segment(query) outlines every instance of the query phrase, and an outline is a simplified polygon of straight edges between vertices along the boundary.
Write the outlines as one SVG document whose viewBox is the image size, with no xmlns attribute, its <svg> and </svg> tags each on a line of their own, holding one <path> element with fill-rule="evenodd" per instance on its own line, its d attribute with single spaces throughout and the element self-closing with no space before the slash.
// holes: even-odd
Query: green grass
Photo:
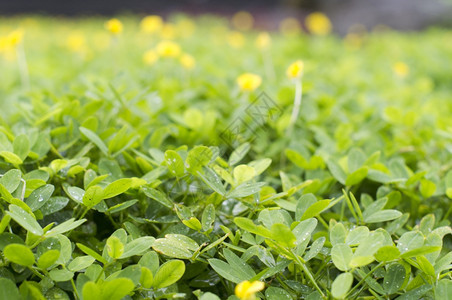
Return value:
<svg viewBox="0 0 452 300">
<path fill-rule="evenodd" d="M 121 17 L 125 31 L 114 38 L 104 28 L 103 18 L 70 19 L 37 17 L 3 18 L 0 27 L 0 38 L 21 27 L 25 38 L 17 47 L 0 46 L 0 186 L 0 299 L 167 299 L 233 299 L 236 285 L 247 280 L 265 282 L 265 288 L 255 295 L 263 299 L 446 299 L 452 292 L 451 269 L 452 125 L 452 60 L 452 31 L 435 28 L 416 33 L 370 32 L 356 37 L 293 35 L 271 32 L 272 46 L 262 51 L 254 46 L 258 31 L 244 31 L 244 45 L 236 49 L 229 44 L 230 32 L 225 21 L 206 16 L 191 21 L 195 31 L 190 32 L 186 17 L 176 16 L 170 21 L 176 24 L 174 41 L 197 62 L 192 70 L 183 67 L 178 58 L 160 57 L 152 66 L 143 63 L 143 54 L 157 45 L 163 37 L 140 32 L 138 17 Z M 302 104 L 293 129 L 290 124 L 295 94 L 295 83 L 286 77 L 286 68 L 298 59 L 304 60 Z M 252 92 L 241 91 L 235 79 L 247 71 L 261 76 L 262 84 Z M 75 35 L 85 39 L 79 49 L 68 48 L 68 38 Z M 400 61 L 409 68 L 404 77 L 393 69 Z"/>
</svg>

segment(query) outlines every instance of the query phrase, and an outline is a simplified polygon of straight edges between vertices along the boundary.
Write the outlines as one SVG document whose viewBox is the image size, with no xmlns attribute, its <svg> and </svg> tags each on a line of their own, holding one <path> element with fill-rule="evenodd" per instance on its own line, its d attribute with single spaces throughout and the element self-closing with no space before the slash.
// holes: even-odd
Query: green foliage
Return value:
<svg viewBox="0 0 452 300">
<path fill-rule="evenodd" d="M 81 299 L 85 300 L 144 299 L 233 299 L 235 285 L 245 281 L 263 281 L 266 288 L 255 295 L 261 299 L 448 299 L 452 293 L 451 268 L 452 130 L 450 92 L 450 31 L 436 29 L 409 35 L 392 32 L 374 32 L 357 36 L 359 44 L 333 35 L 321 37 L 272 33 L 273 44 L 262 53 L 253 45 L 258 32 L 244 31 L 244 45 L 239 49 L 229 46 L 231 33 L 220 20 L 205 17 L 196 19 L 194 35 L 187 31 L 193 21 L 180 15 L 169 18 L 175 31 L 174 41 L 197 60 L 194 69 L 183 69 L 178 58 L 160 56 L 154 65 L 143 65 L 142 54 L 161 40 L 158 34 L 151 37 L 139 31 L 136 17 L 124 17 L 124 35 L 112 37 L 103 29 L 103 20 L 91 18 L 76 21 L 44 18 L 5 19 L 0 26 L 0 38 L 11 28 L 23 26 L 25 33 L 23 44 L 30 70 L 30 88 L 20 85 L 15 54 L 0 48 L 0 68 L 5 75 L 0 82 L 0 292 L 0 299 Z M 305 60 L 301 111 L 291 131 L 289 124 L 295 91 L 293 83 L 284 76 L 287 65 L 300 58 Z M 262 87 L 252 92 L 237 90 L 236 77 L 248 71 L 262 76 Z M 404 61 L 411 69 L 404 77 L 391 69 L 397 61 Z M 73 49 L 77 35 L 82 35 L 81 48 Z"/>
</svg>

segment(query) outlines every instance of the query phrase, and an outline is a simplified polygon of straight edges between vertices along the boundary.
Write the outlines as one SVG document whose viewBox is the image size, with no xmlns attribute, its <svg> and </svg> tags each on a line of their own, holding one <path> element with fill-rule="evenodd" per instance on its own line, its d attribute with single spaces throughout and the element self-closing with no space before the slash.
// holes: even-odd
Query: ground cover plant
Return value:
<svg viewBox="0 0 452 300">
<path fill-rule="evenodd" d="M 252 18 L 244 12 L 234 17 L 231 28 L 226 21 L 206 16 L 193 19 L 177 15 L 164 22 L 156 15 L 142 19 L 126 16 L 108 21 L 97 18 L 71 20 L 39 17 L 3 18 L 0 27 L 0 299 L 257 299 L 448 299 L 452 293 L 451 269 L 452 127 L 452 60 L 452 31 L 439 28 L 416 33 L 397 33 L 381 26 L 369 32 L 356 25 L 345 38 L 329 34 L 332 25 L 324 15 L 314 13 L 305 22 L 303 31 L 295 19 L 284 20 L 279 31 L 267 33 L 252 29 Z"/>
</svg>

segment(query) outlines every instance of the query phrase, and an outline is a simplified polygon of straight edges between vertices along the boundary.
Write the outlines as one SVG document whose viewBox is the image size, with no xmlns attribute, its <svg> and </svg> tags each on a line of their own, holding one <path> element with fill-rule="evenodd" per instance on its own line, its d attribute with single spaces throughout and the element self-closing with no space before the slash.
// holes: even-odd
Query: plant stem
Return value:
<svg viewBox="0 0 452 300">
<path fill-rule="evenodd" d="M 381 262 L 367 273 L 358 283 L 348 292 L 346 296 L 350 295 L 353 291 L 357 289 L 369 276 L 379 268 L 382 266 L 383 266 L 383 262 Z"/>
<path fill-rule="evenodd" d="M 288 129 L 288 133 L 292 135 L 293 128 L 298 117 L 302 101 L 302 83 L 301 79 L 295 82 L 295 91 L 294 106 L 292 112 L 290 121 Z"/>
<path fill-rule="evenodd" d="M 300 259 L 296 253 L 291 249 L 290 251 L 295 258 L 298 265 L 302 268 L 303 272 L 307 275 L 308 278 L 320 294 L 321 294 L 322 298 L 326 298 L 326 296 L 325 295 L 317 284 L 312 274 L 302 261 Z"/>
</svg>

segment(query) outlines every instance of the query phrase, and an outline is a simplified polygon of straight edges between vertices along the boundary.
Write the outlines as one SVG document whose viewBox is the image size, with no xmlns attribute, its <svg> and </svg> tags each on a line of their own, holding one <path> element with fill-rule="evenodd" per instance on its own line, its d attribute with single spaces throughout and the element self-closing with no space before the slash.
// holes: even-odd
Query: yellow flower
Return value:
<svg viewBox="0 0 452 300">
<path fill-rule="evenodd" d="M 287 68 L 286 74 L 289 79 L 294 79 L 301 78 L 301 77 L 303 73 L 304 65 L 303 61 L 299 60 L 298 60 L 293 63 Z"/>
<path fill-rule="evenodd" d="M 235 291 L 236 296 L 241 300 L 253 300 L 257 297 L 255 297 L 255 293 L 259 292 L 265 288 L 265 284 L 263 282 L 259 281 L 255 281 L 251 282 L 247 281 L 243 281 L 236 286 Z"/>
<path fill-rule="evenodd" d="M 243 34 L 237 31 L 233 31 L 229 33 L 227 37 L 227 40 L 230 46 L 237 49 L 242 47 L 243 46 L 245 42 L 245 38 Z"/>
<path fill-rule="evenodd" d="M 262 81 L 261 77 L 258 75 L 250 73 L 244 73 L 237 78 L 237 82 L 239 86 L 242 91 L 253 91 L 259 87 L 261 85 Z"/>
<path fill-rule="evenodd" d="M 161 17 L 157 15 L 151 15 L 144 18 L 143 18 L 140 24 L 141 30 L 145 33 L 154 33 L 160 31 L 163 26 L 163 21 Z"/>
<path fill-rule="evenodd" d="M 248 12 L 244 11 L 240 11 L 233 15 L 233 16 L 231 20 L 232 26 L 238 30 L 249 30 L 253 27 L 254 19 L 252 15 Z"/>
<path fill-rule="evenodd" d="M 83 34 L 79 32 L 72 32 L 74 33 L 70 34 L 66 40 L 66 45 L 69 49 L 70 51 L 77 52 L 83 52 L 86 43 L 85 38 Z"/>
<path fill-rule="evenodd" d="M 114 18 L 112 19 L 111 19 L 105 23 L 105 28 L 111 33 L 115 35 L 117 35 L 121 33 L 123 29 L 123 27 L 122 23 L 118 19 Z"/>
<path fill-rule="evenodd" d="M 262 49 L 260 50 L 266 49 L 270 46 L 271 42 L 271 38 L 269 34 L 266 32 L 261 32 L 257 37 L 255 42 L 257 47 L 257 48 Z"/>
<path fill-rule="evenodd" d="M 158 59 L 158 54 L 153 50 L 149 50 L 145 52 L 143 56 L 143 62 L 148 65 L 153 65 Z"/>
<path fill-rule="evenodd" d="M 8 46 L 13 47 L 15 47 L 22 42 L 24 34 L 24 31 L 21 29 L 17 29 L 13 31 L 7 36 L 7 42 Z"/>
<path fill-rule="evenodd" d="M 181 64 L 184 68 L 189 70 L 194 68 L 195 66 L 195 60 L 191 55 L 187 54 L 183 54 L 180 58 L 180 62 Z"/>
<path fill-rule="evenodd" d="M 318 35 L 322 36 L 327 35 L 331 32 L 332 28 L 332 25 L 330 19 L 324 14 L 320 12 L 315 12 L 308 15 L 305 21 L 307 27 L 310 32 L 316 35 Z"/>
<path fill-rule="evenodd" d="M 295 35 L 300 33 L 301 31 L 301 27 L 300 23 L 297 19 L 293 18 L 286 18 L 280 22 L 279 27 L 280 31 L 285 35 Z"/>
<path fill-rule="evenodd" d="M 396 75 L 403 78 L 407 76 L 409 72 L 409 67 L 403 62 L 399 62 L 401 61 L 397 62 L 393 65 L 393 70 Z"/>
<path fill-rule="evenodd" d="M 181 48 L 180 47 L 177 43 L 170 41 L 161 41 L 157 46 L 157 51 L 160 56 L 165 57 L 175 57 L 179 56 L 181 52 Z"/>
</svg>

